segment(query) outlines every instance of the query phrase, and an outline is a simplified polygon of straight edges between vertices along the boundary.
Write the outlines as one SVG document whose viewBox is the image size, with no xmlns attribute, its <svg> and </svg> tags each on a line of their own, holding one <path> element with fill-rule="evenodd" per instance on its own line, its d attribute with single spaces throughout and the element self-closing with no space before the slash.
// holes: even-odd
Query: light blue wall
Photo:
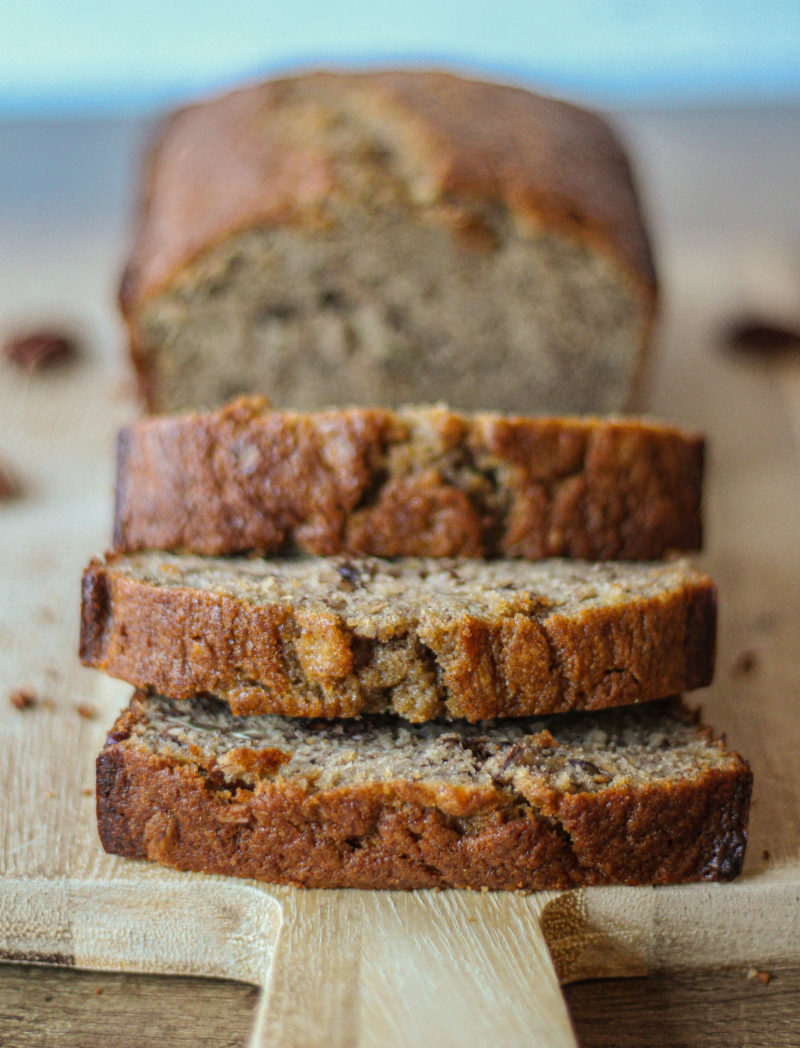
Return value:
<svg viewBox="0 0 800 1048">
<path fill-rule="evenodd" d="M 0 0 L 0 114 L 138 111 L 273 70 L 320 64 L 443 64 L 508 76 L 603 104 L 788 100 L 800 99 L 800 0 L 663 0 L 497 0 L 493 3 L 376 0 L 342 4 L 297 0 L 228 0 L 224 3 L 181 0 Z"/>
</svg>

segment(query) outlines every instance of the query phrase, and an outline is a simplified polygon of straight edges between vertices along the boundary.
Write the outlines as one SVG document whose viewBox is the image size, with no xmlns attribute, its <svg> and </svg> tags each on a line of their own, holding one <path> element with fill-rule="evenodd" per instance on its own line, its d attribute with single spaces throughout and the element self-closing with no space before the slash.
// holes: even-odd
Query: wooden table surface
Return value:
<svg viewBox="0 0 800 1048">
<path fill-rule="evenodd" d="M 258 997 L 257 988 L 232 982 L 174 977 L 113 974 L 10 965 L 0 967 L 0 1045 L 17 1048 L 142 1048 L 164 1043 L 173 1048 L 244 1048 Z M 566 996 L 581 1048 L 730 1048 L 785 1048 L 800 1045 L 800 967 L 776 970 L 766 985 L 740 969 L 661 974 L 639 979 L 618 979 L 572 984 L 566 988 Z"/>
<path fill-rule="evenodd" d="M 673 281 L 688 243 L 713 266 L 719 262 L 719 230 L 725 229 L 728 269 L 738 275 L 730 303 L 743 313 L 758 311 L 787 322 L 800 322 L 800 211 L 797 186 L 800 155 L 800 111 L 777 110 L 627 114 L 622 120 L 642 171 L 665 279 L 664 327 L 679 326 L 680 294 L 674 295 Z M 209 980 L 102 974 L 8 965 L 0 967 L 0 1045 L 148 1045 L 167 1038 L 175 1045 L 244 1045 L 257 994 L 253 987 Z M 581 1045 L 800 1045 L 800 968 L 775 970 L 767 983 L 747 976 L 746 967 L 723 971 L 656 975 L 649 978 L 573 984 L 565 990 Z M 40 232 L 63 245 L 76 221 L 90 227 L 111 211 L 123 216 L 129 204 L 129 184 L 123 179 L 142 139 L 142 127 L 115 121 L 77 128 L 53 123 L 0 125 L 0 150 L 12 188 L 42 199 Z M 787 420 L 787 440 L 800 438 L 800 372 L 793 361 L 743 360 L 741 366 L 767 378 L 764 389 L 775 385 L 768 373 L 777 373 Z M 62 200 L 70 198 L 70 178 L 82 177 L 54 160 L 75 150 L 75 142 L 94 155 L 95 195 L 83 193 L 84 213 L 65 212 Z M 115 269 L 125 249 L 97 235 L 104 254 L 97 266 L 108 268 L 109 303 L 112 299 Z M 27 264 L 42 245 L 22 245 L 22 257 L 4 261 L 7 267 Z M 120 339 L 110 313 L 99 321 L 104 337 Z M 34 296 L 12 318 L 0 317 L 2 323 L 23 321 Z M 69 318 L 72 307 L 67 298 L 56 306 Z M 704 351 L 714 344 L 713 332 L 708 332 Z"/>
</svg>

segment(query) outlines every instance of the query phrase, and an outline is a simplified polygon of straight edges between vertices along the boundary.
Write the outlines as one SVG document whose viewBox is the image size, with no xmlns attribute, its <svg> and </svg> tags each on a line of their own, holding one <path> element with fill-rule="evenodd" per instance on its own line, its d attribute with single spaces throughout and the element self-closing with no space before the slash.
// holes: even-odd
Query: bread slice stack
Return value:
<svg viewBox="0 0 800 1048">
<path fill-rule="evenodd" d="M 711 579 L 678 554 L 700 547 L 703 440 L 674 428 L 633 420 L 519 418 L 455 414 L 443 408 L 333 410 L 307 414 L 274 411 L 253 397 L 214 413 L 147 419 L 121 433 L 114 551 L 90 564 L 83 577 L 82 660 L 134 685 L 134 699 L 117 720 L 97 761 L 98 825 L 105 850 L 181 868 L 320 887 L 529 889 L 729 879 L 741 871 L 752 777 L 744 760 L 724 748 L 675 695 L 712 681 L 717 599 Z"/>
</svg>

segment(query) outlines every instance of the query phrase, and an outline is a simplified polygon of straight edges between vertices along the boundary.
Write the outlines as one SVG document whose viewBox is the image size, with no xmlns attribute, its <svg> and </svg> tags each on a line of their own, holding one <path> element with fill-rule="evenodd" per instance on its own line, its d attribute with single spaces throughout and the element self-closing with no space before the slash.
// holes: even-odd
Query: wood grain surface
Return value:
<svg viewBox="0 0 800 1048">
<path fill-rule="evenodd" d="M 630 115 L 624 123 L 637 155 L 658 240 L 665 290 L 661 340 L 650 371 L 648 412 L 705 430 L 710 438 L 705 562 L 721 587 L 718 680 L 702 697 L 706 715 L 751 762 L 756 776 L 749 851 L 744 876 L 733 885 L 587 891 L 551 898 L 453 893 L 374 897 L 366 893 L 297 893 L 169 871 L 104 856 L 97 843 L 91 794 L 93 760 L 126 690 L 76 665 L 78 582 L 83 563 L 110 540 L 114 432 L 136 412 L 113 308 L 114 283 L 125 244 L 132 163 L 144 130 L 134 123 L 0 126 L 0 225 L 5 249 L 0 257 L 0 321 L 4 333 L 30 324 L 65 323 L 80 335 L 84 352 L 74 367 L 29 377 L 4 366 L 0 378 L 0 457 L 20 480 L 20 496 L 0 507 L 0 793 L 6 801 L 0 816 L 0 952 L 8 959 L 38 959 L 82 967 L 236 976 L 271 989 L 259 1009 L 257 1043 L 294 1043 L 317 1023 L 326 1043 L 404 1043 L 415 1009 L 393 1013 L 402 984 L 423 1007 L 462 1019 L 477 1043 L 486 1043 L 479 1003 L 515 1000 L 508 1029 L 491 1028 L 496 1042 L 531 1044 L 529 1020 L 536 1015 L 573 1042 L 557 993 L 538 1014 L 532 997 L 553 975 L 537 933 L 541 922 L 562 980 L 719 964 L 764 967 L 797 962 L 800 942 L 800 660 L 800 568 L 796 519 L 800 496 L 800 358 L 786 355 L 769 358 L 725 351 L 719 335 L 732 318 L 751 313 L 795 323 L 800 315 L 800 218 L 795 189 L 800 127 L 797 111 Z M 297 984 L 320 991 L 316 1017 L 283 1009 L 281 1023 L 266 1023 L 269 1006 L 294 1000 Z M 313 918 L 344 959 L 343 968 L 296 933 Z M 25 684 L 39 701 L 18 711 L 6 697 Z M 296 947 L 306 963 L 269 966 Z M 681 975 L 653 996 L 681 997 Z M 644 1043 L 589 1040 L 569 991 L 580 1036 L 587 1043 Z M 175 1008 L 185 1011 L 193 991 L 176 989 Z M 735 1032 L 724 1043 L 757 1043 Z M 602 1023 L 602 996 L 592 1005 Z"/>
<path fill-rule="evenodd" d="M 176 1048 L 242 1048 L 247 1044 L 257 1004 L 258 989 L 239 983 L 219 980 L 90 972 L 28 966 L 0 965 L 0 1044 L 21 1048 L 97 1048 L 147 1048 L 166 1040 Z M 796 1048 L 800 1043 L 800 968 L 772 970 L 766 985 L 743 969 L 659 973 L 646 978 L 581 982 L 566 986 L 565 994 L 581 1048 L 737 1048 Z"/>
</svg>

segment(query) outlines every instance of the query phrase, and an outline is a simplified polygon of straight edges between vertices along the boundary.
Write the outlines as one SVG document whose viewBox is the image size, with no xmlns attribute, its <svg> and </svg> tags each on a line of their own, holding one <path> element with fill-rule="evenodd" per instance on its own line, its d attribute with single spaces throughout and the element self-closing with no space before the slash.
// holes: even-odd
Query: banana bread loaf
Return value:
<svg viewBox="0 0 800 1048">
<path fill-rule="evenodd" d="M 557 413 L 607 412 L 625 409 L 637 380 L 654 310 L 656 276 L 626 156 L 609 126 L 596 114 L 513 87 L 470 81 L 441 72 L 392 72 L 349 75 L 317 74 L 276 80 L 178 111 L 165 123 L 146 166 L 143 207 L 136 240 L 119 295 L 143 392 L 152 411 L 216 406 L 239 392 L 266 391 L 278 405 L 309 409 L 332 404 L 396 404 L 443 397 L 460 408 Z"/>
<path fill-rule="evenodd" d="M 442 407 L 406 408 L 396 412 L 367 407 L 305 414 L 272 411 L 262 398 L 240 398 L 218 412 L 139 421 L 120 433 L 114 546 L 128 552 L 149 548 L 221 554 L 243 551 L 370 554 L 381 556 L 511 556 L 532 559 L 563 555 L 589 559 L 649 559 L 700 547 L 703 439 L 677 428 L 639 420 L 522 418 L 490 414 L 460 415 Z"/>
<path fill-rule="evenodd" d="M 501 889 L 538 889 L 614 883 L 645 884 L 731 879 L 741 871 L 752 777 L 744 760 L 717 744 L 677 701 L 595 713 L 484 724 L 478 730 L 452 724 L 411 725 L 386 716 L 331 722 L 265 717 L 237 718 L 209 697 L 184 703 L 138 693 L 115 725 L 97 762 L 97 814 L 102 845 L 113 854 L 154 860 L 171 867 L 311 886 L 404 889 L 444 886 Z"/>
<path fill-rule="evenodd" d="M 272 713 L 303 717 L 349 717 L 388 709 L 412 721 L 446 718 L 480 719 L 598 708 L 650 700 L 709 684 L 713 674 L 716 592 L 710 578 L 684 561 L 659 563 L 450 559 L 398 560 L 323 558 L 262 560 L 144 553 L 93 561 L 84 575 L 81 650 L 83 661 L 140 687 L 151 687 L 179 700 L 210 691 L 225 699 L 235 714 Z"/>
</svg>

